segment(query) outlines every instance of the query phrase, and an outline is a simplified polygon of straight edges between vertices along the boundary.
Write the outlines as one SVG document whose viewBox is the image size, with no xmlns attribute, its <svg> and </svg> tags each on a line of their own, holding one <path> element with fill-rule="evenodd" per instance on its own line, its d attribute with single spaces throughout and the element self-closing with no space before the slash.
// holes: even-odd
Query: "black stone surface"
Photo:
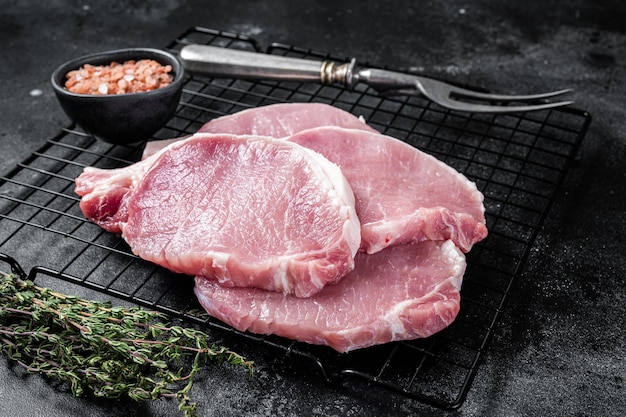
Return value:
<svg viewBox="0 0 626 417">
<path fill-rule="evenodd" d="M 575 162 L 536 242 L 530 258 L 464 405 L 459 410 L 446 412 L 391 395 L 373 395 L 367 388 L 347 390 L 322 384 L 318 378 L 274 371 L 261 362 L 252 381 L 229 367 L 216 367 L 197 384 L 201 416 L 296 416 L 305 415 L 328 416 L 626 416 L 626 240 L 626 168 L 626 4 L 622 1 L 568 0 L 554 3 L 545 0 L 389 1 L 374 4 L 358 1 L 171 1 L 5 1 L 0 2 L 0 44 L 2 51 L 0 110 L 0 172 L 5 173 L 69 123 L 55 99 L 48 81 L 51 73 L 61 62 L 95 51 L 137 46 L 162 47 L 190 26 L 196 25 L 245 34 L 265 45 L 276 41 L 395 67 L 413 67 L 422 72 L 506 92 L 532 92 L 571 87 L 576 106 L 593 114 L 593 121 Z M 172 416 L 178 411 L 172 402 L 141 403 L 77 399 L 39 377 L 26 375 L 0 358 L 0 416 Z"/>
</svg>

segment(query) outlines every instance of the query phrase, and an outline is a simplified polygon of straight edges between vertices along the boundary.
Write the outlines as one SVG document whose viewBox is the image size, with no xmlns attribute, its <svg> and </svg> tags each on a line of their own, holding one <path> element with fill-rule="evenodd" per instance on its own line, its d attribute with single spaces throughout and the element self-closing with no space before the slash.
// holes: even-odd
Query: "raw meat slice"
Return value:
<svg viewBox="0 0 626 417">
<path fill-rule="evenodd" d="M 213 281 L 200 276 L 195 279 L 195 292 L 203 308 L 211 315 L 239 330 L 262 334 L 273 334 L 313 344 L 327 345 L 340 352 L 344 352 L 387 342 L 427 337 L 447 327 L 457 316 L 460 305 L 459 291 L 466 265 L 464 254 L 450 241 L 427 241 L 419 243 L 394 246 L 372 255 L 357 253 L 355 270 L 334 285 L 327 286 L 317 294 L 309 298 L 300 298 L 252 288 L 226 288 Z"/>
<path fill-rule="evenodd" d="M 350 113 L 330 105 L 319 103 L 280 103 L 247 109 L 233 114 L 220 117 L 212 120 L 203 125 L 198 132 L 209 133 L 226 133 L 242 135 L 250 135 L 267 136 L 278 138 L 289 136 L 300 131 L 321 126 L 334 126 L 376 132 L 373 128 L 366 124 L 363 119 L 356 117 Z M 169 144 L 185 138 L 175 138 L 148 142 L 145 147 L 142 160 Z"/>
<path fill-rule="evenodd" d="M 485 238 L 487 234 L 484 213 L 483 196 L 474 183 L 445 163 L 397 139 L 379 133 L 328 127 L 320 127 L 295 134 L 286 139 L 321 153 L 341 168 L 353 190 L 356 202 L 356 210 L 361 222 L 362 232 L 362 249 L 372 254 L 390 245 L 426 240 L 451 240 L 465 252 L 469 251 L 473 244 Z"/>
<path fill-rule="evenodd" d="M 328 284 L 336 281 L 354 268 L 354 256 L 360 244 L 360 225 L 355 212 L 353 194 L 339 168 L 317 153 L 287 141 L 263 137 L 224 135 L 198 134 L 186 140 L 172 144 L 150 158 L 129 167 L 108 171 L 88 169 L 76 180 L 76 192 L 83 196 L 80 207 L 89 219 L 112 230 L 118 230 L 136 255 L 177 272 L 192 275 L 204 275 L 218 281 L 223 285 L 256 287 L 293 294 L 299 297 L 310 296 Z"/>
<path fill-rule="evenodd" d="M 322 126 L 335 126 L 376 132 L 376 130 L 367 125 L 364 121 L 348 112 L 327 104 L 319 103 L 278 103 L 249 109 L 211 120 L 200 128 L 198 132 L 215 133 L 249 134 L 279 138 L 289 136 L 300 131 Z"/>
</svg>

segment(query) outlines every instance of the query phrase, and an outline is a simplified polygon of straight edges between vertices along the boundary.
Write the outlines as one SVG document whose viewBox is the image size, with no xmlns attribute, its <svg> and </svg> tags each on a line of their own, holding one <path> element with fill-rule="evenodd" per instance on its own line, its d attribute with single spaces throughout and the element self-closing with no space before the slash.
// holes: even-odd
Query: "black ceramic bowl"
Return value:
<svg viewBox="0 0 626 417">
<path fill-rule="evenodd" d="M 162 127 L 175 112 L 182 93 L 184 70 L 177 58 L 171 54 L 161 50 L 146 48 L 131 48 L 97 53 L 77 58 L 62 65 L 53 72 L 51 80 L 54 91 L 65 113 L 86 132 L 105 142 L 120 144 L 126 144 L 148 139 Z M 127 60 L 152 59 L 163 65 L 171 65 L 173 80 L 171 84 L 152 91 L 111 95 L 99 95 L 79 94 L 68 91 L 64 86 L 68 72 L 79 68 L 86 64 L 99 65 L 108 65 L 114 61 L 122 63 Z"/>
</svg>

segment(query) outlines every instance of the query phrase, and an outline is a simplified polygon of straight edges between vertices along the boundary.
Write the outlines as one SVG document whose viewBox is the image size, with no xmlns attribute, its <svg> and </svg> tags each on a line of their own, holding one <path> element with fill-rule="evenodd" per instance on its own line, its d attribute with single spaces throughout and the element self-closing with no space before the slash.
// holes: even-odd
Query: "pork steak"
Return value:
<svg viewBox="0 0 626 417">
<path fill-rule="evenodd" d="M 253 288 L 227 288 L 203 277 L 195 277 L 195 292 L 200 303 L 209 314 L 239 330 L 262 334 L 273 334 L 308 343 L 327 345 L 340 352 L 345 352 L 387 342 L 427 337 L 450 325 L 458 314 L 460 303 L 459 291 L 466 265 L 465 256 L 452 241 L 427 241 L 419 243 L 392 246 L 372 255 L 357 253 L 355 269 L 338 283 L 327 286 L 311 298 L 301 298 Z"/>
<path fill-rule="evenodd" d="M 356 210 L 362 226 L 362 249 L 371 254 L 391 245 L 428 240 L 451 240 L 465 252 L 469 251 L 473 244 L 485 238 L 487 234 L 484 213 L 483 196 L 474 183 L 448 165 L 402 141 L 379 133 L 333 127 L 321 127 L 300 132 L 286 139 L 321 153 L 339 166 L 353 189 L 356 201 Z"/>
<path fill-rule="evenodd" d="M 179 273 L 207 276 L 226 286 L 257 287 L 306 297 L 314 294 L 326 285 L 336 281 L 354 268 L 354 256 L 360 244 L 360 224 L 355 212 L 353 193 L 339 168 L 317 153 L 290 142 L 265 137 L 199 134 L 190 138 L 170 145 L 151 157 L 128 167 L 114 170 L 86 168 L 76 181 L 76 192 L 82 196 L 80 205 L 85 217 L 111 231 L 119 231 L 136 255 Z"/>
</svg>

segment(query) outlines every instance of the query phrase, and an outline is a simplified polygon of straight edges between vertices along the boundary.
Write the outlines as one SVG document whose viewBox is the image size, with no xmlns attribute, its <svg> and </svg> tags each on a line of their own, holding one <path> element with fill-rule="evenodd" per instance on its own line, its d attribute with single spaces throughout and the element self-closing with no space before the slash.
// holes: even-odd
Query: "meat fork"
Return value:
<svg viewBox="0 0 626 417">
<path fill-rule="evenodd" d="M 239 78 L 257 80 L 272 80 L 316 82 L 326 85 L 338 84 L 350 88 L 359 83 L 367 84 L 383 96 L 406 95 L 423 95 L 443 107 L 460 111 L 490 113 L 526 112 L 569 105 L 572 101 L 545 102 L 546 99 L 562 95 L 572 90 L 565 89 L 547 93 L 526 95 L 508 95 L 484 93 L 462 88 L 430 78 L 375 68 L 357 68 L 355 58 L 347 63 L 339 63 L 332 61 L 320 61 L 282 56 L 203 45 L 192 44 L 182 47 L 179 56 L 187 72 L 216 77 Z M 513 102 L 528 103 L 524 104 L 508 105 Z"/>
</svg>

